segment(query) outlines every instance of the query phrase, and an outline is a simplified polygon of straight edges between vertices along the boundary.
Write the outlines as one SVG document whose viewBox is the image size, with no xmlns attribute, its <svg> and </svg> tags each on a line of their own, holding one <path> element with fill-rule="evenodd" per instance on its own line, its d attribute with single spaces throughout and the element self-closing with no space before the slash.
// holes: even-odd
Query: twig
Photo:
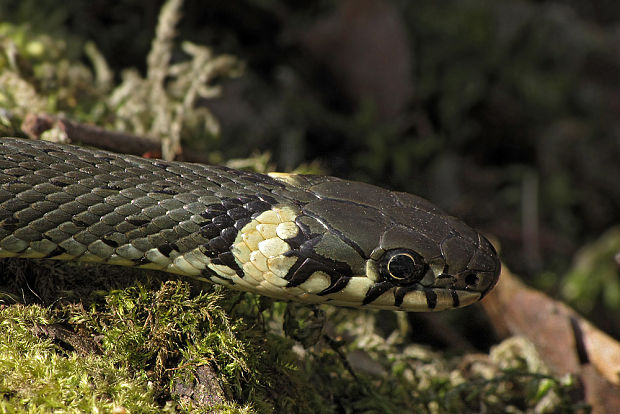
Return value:
<svg viewBox="0 0 620 414">
<path fill-rule="evenodd" d="M 53 128 L 57 128 L 64 132 L 69 140 L 74 143 L 78 143 L 119 153 L 131 154 L 143 156 L 147 154 L 156 157 L 161 157 L 161 148 L 159 143 L 155 140 L 140 136 L 121 132 L 107 130 L 97 126 L 84 124 L 62 118 L 58 118 L 47 114 L 26 114 L 21 129 L 32 138 L 39 139 L 44 132 Z M 205 155 L 193 152 L 186 152 L 179 157 L 186 161 L 208 163 L 208 159 Z"/>
</svg>

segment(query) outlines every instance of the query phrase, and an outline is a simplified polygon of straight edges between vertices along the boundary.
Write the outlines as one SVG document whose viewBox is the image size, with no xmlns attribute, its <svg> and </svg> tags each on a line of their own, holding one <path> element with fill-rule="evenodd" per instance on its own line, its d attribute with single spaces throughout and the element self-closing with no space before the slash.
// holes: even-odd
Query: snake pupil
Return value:
<svg viewBox="0 0 620 414">
<path fill-rule="evenodd" d="M 413 273 L 415 269 L 415 262 L 411 256 L 404 254 L 393 256 L 388 263 L 388 270 L 392 276 L 399 279 L 403 279 L 407 277 Z"/>
</svg>

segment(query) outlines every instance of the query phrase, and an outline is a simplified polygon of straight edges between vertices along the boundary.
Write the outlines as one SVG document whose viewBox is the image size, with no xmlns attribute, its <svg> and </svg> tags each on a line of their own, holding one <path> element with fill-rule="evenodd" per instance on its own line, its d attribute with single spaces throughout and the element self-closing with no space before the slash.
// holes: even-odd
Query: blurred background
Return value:
<svg viewBox="0 0 620 414">
<path fill-rule="evenodd" d="M 184 1 L 176 39 L 211 46 L 213 53 L 233 55 L 239 63 L 236 76 L 214 76 L 220 97 L 198 99 L 195 105 L 208 109 L 219 128 L 202 128 L 190 123 L 183 125 L 184 147 L 206 152 L 214 163 L 236 158 L 258 157 L 280 171 L 300 170 L 340 176 L 422 195 L 487 234 L 499 247 L 505 264 L 530 285 L 572 305 L 603 329 L 620 339 L 620 226 L 620 2 L 607 0 L 577 1 L 461 0 L 457 1 L 357 0 L 282 1 L 278 0 L 196 1 Z M 131 123 L 119 123 L 112 104 L 101 105 L 102 97 L 130 76 L 144 76 L 149 71 L 147 60 L 163 0 L 83 1 L 0 0 L 0 108 L 14 108 L 20 97 L 6 71 L 16 66 L 43 99 L 41 110 L 65 114 L 72 119 L 141 134 Z M 14 109 L 1 115 L 0 133 L 19 135 L 20 112 Z M 175 47 L 170 62 L 183 61 L 188 50 Z M 12 58 L 17 56 L 28 58 L 27 63 Z"/>
</svg>

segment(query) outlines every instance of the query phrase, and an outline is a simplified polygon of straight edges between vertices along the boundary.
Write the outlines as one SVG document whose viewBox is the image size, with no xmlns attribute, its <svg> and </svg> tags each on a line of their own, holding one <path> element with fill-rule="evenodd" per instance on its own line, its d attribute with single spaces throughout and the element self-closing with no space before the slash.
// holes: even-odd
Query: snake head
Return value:
<svg viewBox="0 0 620 414">
<path fill-rule="evenodd" d="M 484 297 L 497 282 L 501 267 L 497 252 L 488 240 L 458 219 L 447 215 L 427 201 L 419 197 L 404 193 L 393 193 L 393 203 L 386 214 L 393 224 L 381 234 L 378 245 L 372 252 L 367 262 L 366 275 L 378 283 L 367 293 L 365 302 L 372 307 L 380 307 L 384 304 L 392 304 L 392 294 L 384 294 L 390 290 L 395 299 L 394 304 L 405 310 L 438 310 L 466 306 Z"/>
<path fill-rule="evenodd" d="M 435 208 L 429 209 L 418 209 L 411 207 L 423 205 L 424 201 L 407 194 L 400 194 L 400 199 L 409 201 L 403 207 L 393 208 L 390 213 L 391 218 L 397 223 L 382 234 L 377 248 L 373 250 L 367 262 L 366 275 L 378 283 L 367 293 L 365 302 L 372 307 L 380 307 L 384 304 L 395 305 L 405 310 L 438 310 L 466 306 L 484 297 L 497 282 L 501 265 L 496 251 L 488 240 L 456 218 L 444 215 Z"/>
<path fill-rule="evenodd" d="M 410 194 L 390 191 L 367 184 L 326 177 L 297 177 L 295 183 L 313 194 L 317 198 L 304 205 L 297 220 L 298 225 L 312 229 L 304 233 L 320 234 L 310 248 L 300 249 L 296 255 L 304 258 L 296 279 L 291 277 L 292 285 L 304 287 L 304 283 L 311 288 L 314 277 L 329 275 L 329 279 L 321 288 L 310 293 L 327 299 L 330 304 L 410 311 L 433 311 L 461 307 L 480 300 L 497 282 L 500 271 L 500 263 L 497 252 L 486 238 L 456 218 L 448 215 L 426 200 Z"/>
</svg>

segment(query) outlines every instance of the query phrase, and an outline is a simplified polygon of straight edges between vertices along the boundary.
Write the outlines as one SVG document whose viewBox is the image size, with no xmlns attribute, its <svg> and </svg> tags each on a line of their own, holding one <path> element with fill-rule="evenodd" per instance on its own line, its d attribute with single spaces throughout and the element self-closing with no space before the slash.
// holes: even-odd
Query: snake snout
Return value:
<svg viewBox="0 0 620 414">
<path fill-rule="evenodd" d="M 498 253 L 491 243 L 483 236 L 479 234 L 479 242 L 478 247 L 467 267 L 478 275 L 477 290 L 481 292 L 481 297 L 484 297 L 495 285 L 499 278 L 501 270 L 501 264 Z"/>
<path fill-rule="evenodd" d="M 461 231 L 453 233 L 441 242 L 441 248 L 442 256 L 445 261 L 445 266 L 442 272 L 444 276 L 453 278 L 452 283 L 456 289 L 479 293 L 481 298 L 495 285 L 499 277 L 501 265 L 497 252 L 489 241 L 483 236 L 468 229 L 467 233 L 463 232 L 463 224 L 459 223 Z"/>
<path fill-rule="evenodd" d="M 498 254 L 490 242 L 483 235 L 478 235 L 478 243 L 472 251 L 469 259 L 466 264 L 461 263 L 460 266 L 452 267 L 452 273 L 456 281 L 456 285 L 465 290 L 479 293 L 481 298 L 485 296 L 494 286 L 498 281 L 501 269 L 501 265 Z"/>
</svg>

